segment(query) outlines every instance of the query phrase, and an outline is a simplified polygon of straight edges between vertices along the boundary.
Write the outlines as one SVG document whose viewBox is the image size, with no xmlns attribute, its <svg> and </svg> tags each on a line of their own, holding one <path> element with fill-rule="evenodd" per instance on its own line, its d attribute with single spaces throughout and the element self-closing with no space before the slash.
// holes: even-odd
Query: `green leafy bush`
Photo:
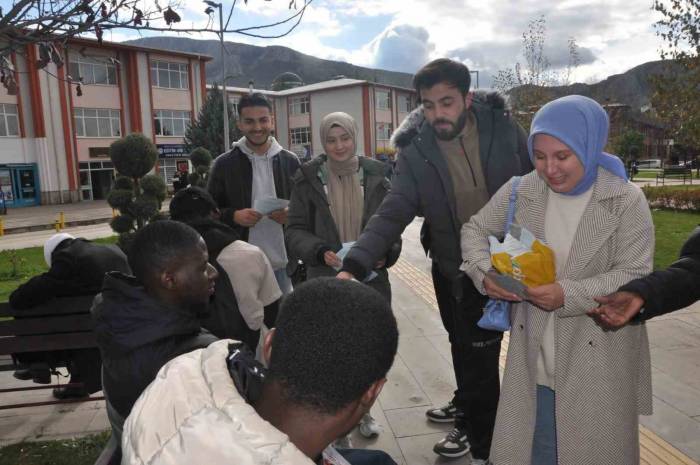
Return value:
<svg viewBox="0 0 700 465">
<path fill-rule="evenodd" d="M 658 208 L 684 211 L 695 212 L 700 212 L 700 189 L 676 189 L 669 187 L 656 187 L 646 186 L 642 188 L 651 207 Z"/>
<path fill-rule="evenodd" d="M 118 173 L 113 190 L 107 195 L 107 201 L 112 208 L 119 210 L 119 215 L 114 218 L 110 224 L 113 230 L 120 234 L 119 243 L 125 251 L 129 239 L 135 230 L 158 218 L 160 208 L 166 196 L 166 186 L 161 177 L 153 174 L 147 174 L 153 169 L 158 155 L 156 147 L 150 140 L 140 133 L 134 133 L 112 143 L 110 147 L 110 157 Z"/>
</svg>

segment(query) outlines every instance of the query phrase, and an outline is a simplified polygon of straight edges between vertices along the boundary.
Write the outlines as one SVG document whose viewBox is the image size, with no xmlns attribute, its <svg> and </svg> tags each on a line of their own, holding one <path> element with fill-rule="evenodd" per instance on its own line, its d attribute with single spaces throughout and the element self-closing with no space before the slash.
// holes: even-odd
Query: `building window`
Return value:
<svg viewBox="0 0 700 465">
<path fill-rule="evenodd" d="M 241 96 L 229 95 L 229 101 L 232 106 L 233 112 L 233 114 L 237 119 L 239 114 L 238 109 L 240 108 L 238 108 Z"/>
<path fill-rule="evenodd" d="M 299 128 L 295 128 L 291 129 L 290 133 L 291 137 L 291 146 L 302 146 L 307 145 L 311 143 L 311 131 L 310 127 L 303 127 Z"/>
<path fill-rule="evenodd" d="M 188 89 L 188 65 L 183 63 L 173 63 L 158 61 L 153 61 L 151 64 L 151 81 L 153 86 L 158 87 L 174 89 Z"/>
<path fill-rule="evenodd" d="M 392 106 L 391 105 L 390 91 L 379 90 L 375 90 L 376 108 L 380 110 L 390 110 Z"/>
<path fill-rule="evenodd" d="M 113 85 L 117 85 L 117 78 L 116 67 L 113 63 L 102 62 L 85 58 L 80 58 L 75 61 L 70 63 L 70 68 L 69 72 L 72 79 L 79 80 L 84 84 Z"/>
<path fill-rule="evenodd" d="M 0 104 L 0 137 L 14 137 L 19 136 L 19 128 L 18 109 L 17 105 L 11 104 Z"/>
<path fill-rule="evenodd" d="M 401 112 L 405 112 L 407 113 L 412 111 L 411 97 L 408 95 L 402 95 L 400 93 L 397 97 L 397 101 L 398 111 Z"/>
<path fill-rule="evenodd" d="M 120 114 L 120 110 L 104 109 L 75 108 L 74 111 L 76 136 L 81 137 L 121 137 Z"/>
<path fill-rule="evenodd" d="M 301 97 L 295 97 L 291 98 L 289 105 L 289 110 L 291 115 L 295 115 L 306 114 L 310 113 L 310 102 L 308 96 L 303 96 Z"/>
<path fill-rule="evenodd" d="M 166 110 L 157 110 L 154 114 L 155 133 L 159 136 L 184 136 L 187 128 L 188 128 L 191 122 L 190 111 Z"/>
<path fill-rule="evenodd" d="M 377 141 L 387 141 L 390 139 L 392 131 L 392 123 L 376 123 L 376 137 Z"/>
</svg>

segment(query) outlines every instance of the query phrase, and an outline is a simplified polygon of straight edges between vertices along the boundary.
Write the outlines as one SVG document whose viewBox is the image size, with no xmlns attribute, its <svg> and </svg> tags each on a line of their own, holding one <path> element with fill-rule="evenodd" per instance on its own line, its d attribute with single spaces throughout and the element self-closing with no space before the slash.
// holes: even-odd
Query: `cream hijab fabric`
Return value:
<svg viewBox="0 0 700 465">
<path fill-rule="evenodd" d="M 362 228 L 363 200 L 363 193 L 359 178 L 359 159 L 356 153 L 344 162 L 335 160 L 329 155 L 327 159 L 328 173 L 328 198 L 330 209 L 342 243 L 354 241 L 358 238 Z M 340 127 L 350 135 L 356 152 L 357 148 L 357 127 L 353 118 L 345 112 L 334 112 L 325 116 L 321 122 L 320 133 L 325 150 L 327 154 L 326 141 L 331 128 Z"/>
</svg>

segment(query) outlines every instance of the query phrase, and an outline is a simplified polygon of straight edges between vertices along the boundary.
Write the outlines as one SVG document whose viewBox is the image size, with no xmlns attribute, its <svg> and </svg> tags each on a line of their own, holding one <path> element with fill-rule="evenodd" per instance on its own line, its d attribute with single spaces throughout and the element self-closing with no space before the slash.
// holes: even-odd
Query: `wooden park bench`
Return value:
<svg viewBox="0 0 700 465">
<path fill-rule="evenodd" d="M 664 169 L 656 174 L 656 185 L 658 185 L 660 179 L 663 186 L 666 179 L 681 179 L 685 185 L 686 178 L 692 185 L 692 171 L 690 168 L 680 167 L 669 167 Z"/>
<path fill-rule="evenodd" d="M 34 308 L 21 310 L 13 309 L 9 303 L 0 303 L 0 356 L 5 356 L 0 362 L 0 370 L 4 371 L 19 369 L 8 356 L 12 354 L 39 352 L 54 352 L 59 355 L 63 351 L 71 349 L 97 348 L 90 311 L 94 296 L 56 298 Z M 90 396 L 85 398 L 56 400 L 0 405 L 0 410 L 33 406 L 100 400 L 105 399 L 100 396 Z M 0 394 L 4 393 L 50 389 L 57 387 L 80 386 L 79 382 L 57 385 L 43 385 L 28 387 L 0 389 Z M 68 360 L 52 357 L 52 363 L 58 366 L 65 366 Z"/>
<path fill-rule="evenodd" d="M 0 362 L 0 370 L 4 371 L 17 369 L 8 356 L 12 354 L 38 352 L 64 351 L 71 349 L 97 348 L 90 310 L 94 296 L 55 298 L 37 307 L 21 310 L 13 309 L 8 302 L 0 303 L 0 356 L 5 356 Z M 113 433 L 94 465 L 110 465 L 119 463 L 121 455 L 118 441 Z M 104 400 L 104 396 L 91 396 L 83 398 L 56 400 L 0 405 L 0 410 L 6 409 L 79 402 Z M 0 393 L 28 391 L 70 386 L 80 386 L 82 383 L 68 383 L 60 385 L 45 385 L 30 387 L 0 389 Z M 52 363 L 64 367 L 68 360 L 52 357 Z"/>
</svg>

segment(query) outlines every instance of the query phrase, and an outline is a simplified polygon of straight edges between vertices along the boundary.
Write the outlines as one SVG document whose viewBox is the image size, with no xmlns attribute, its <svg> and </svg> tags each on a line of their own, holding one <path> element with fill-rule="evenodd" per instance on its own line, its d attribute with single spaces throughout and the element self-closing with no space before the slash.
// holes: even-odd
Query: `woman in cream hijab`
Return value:
<svg viewBox="0 0 700 465">
<path fill-rule="evenodd" d="M 334 112 L 325 116 L 321 123 L 320 132 L 324 153 L 303 165 L 293 178 L 295 184 L 290 201 L 286 238 L 288 246 L 293 255 L 300 257 L 306 265 L 308 279 L 323 276 L 334 276 L 342 263 L 336 254 L 344 244 L 355 242 L 367 223 L 390 189 L 390 183 L 386 176 L 388 169 L 384 163 L 357 155 L 357 127 L 353 118 L 344 112 Z M 378 262 L 375 271 L 377 276 L 366 283 L 379 291 L 390 303 L 391 290 L 386 269 L 396 261 L 400 252 L 401 243 L 393 245 L 384 260 Z"/>
<path fill-rule="evenodd" d="M 307 279 L 323 276 L 335 276 L 342 263 L 336 253 L 346 244 L 356 241 L 366 224 L 391 188 L 387 176 L 388 168 L 384 163 L 357 155 L 357 127 L 353 118 L 344 112 L 334 112 L 325 116 L 321 123 L 320 132 L 324 153 L 303 164 L 293 178 L 294 184 L 290 201 L 286 237 L 288 249 L 292 255 L 302 259 L 307 269 Z M 375 277 L 365 283 L 379 292 L 391 303 L 391 290 L 387 270 L 398 258 L 401 248 L 400 242 L 393 245 L 385 258 L 376 264 Z M 360 433 L 366 437 L 376 436 L 381 429 L 370 415 L 366 414 L 359 426 Z"/>
</svg>

